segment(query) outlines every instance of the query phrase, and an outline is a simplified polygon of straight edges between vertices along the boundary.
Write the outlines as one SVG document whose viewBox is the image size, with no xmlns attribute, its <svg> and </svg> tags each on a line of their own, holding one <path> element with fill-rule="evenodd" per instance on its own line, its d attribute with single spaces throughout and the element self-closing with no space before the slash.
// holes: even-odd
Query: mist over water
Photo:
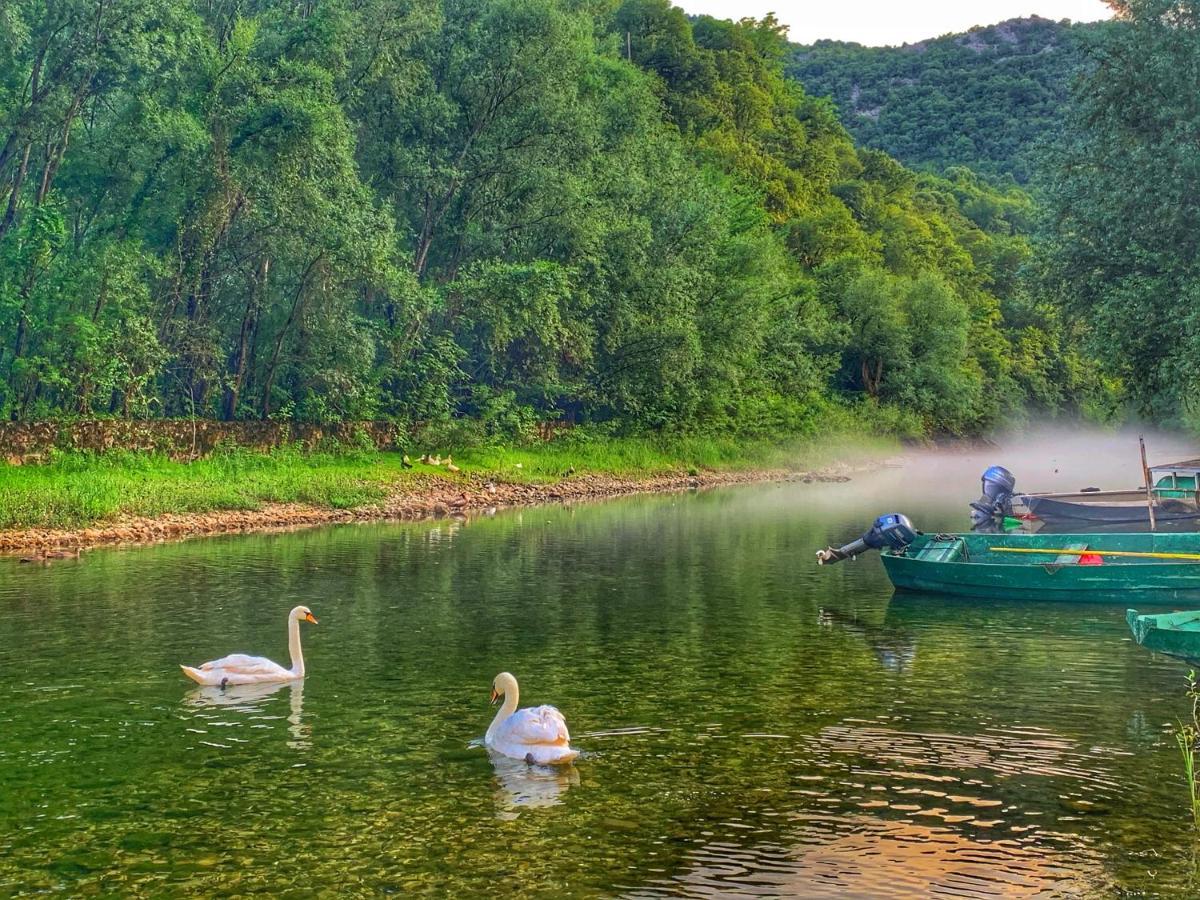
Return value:
<svg viewBox="0 0 1200 900">
<path fill-rule="evenodd" d="M 1084 487 L 1098 487 L 1104 490 L 1132 489 L 1144 484 L 1138 438 L 1144 435 L 1149 466 L 1194 458 L 1200 454 L 1200 443 L 1184 435 L 1135 430 L 1107 431 L 1082 427 L 1039 430 L 1029 433 L 992 437 L 994 447 L 923 451 L 904 455 L 905 470 L 909 479 L 930 486 L 945 484 L 949 490 L 963 492 L 978 486 L 981 473 L 988 465 L 1002 465 L 1016 475 L 1018 492 L 1076 491 Z"/>
<path fill-rule="evenodd" d="M 1045 429 L 1029 433 L 992 436 L 988 441 L 942 447 L 905 449 L 877 463 L 865 462 L 866 472 L 857 472 L 850 482 L 816 488 L 807 502 L 840 520 L 845 509 L 865 510 L 868 517 L 847 527 L 862 526 L 849 538 L 866 529 L 877 515 L 898 511 L 909 515 L 921 530 L 969 531 L 968 504 L 979 497 L 981 475 L 991 465 L 1002 465 L 1015 475 L 1017 492 L 1073 492 L 1089 486 L 1107 490 L 1134 490 L 1144 484 L 1138 440 L 1139 434 L 1145 438 L 1150 466 L 1200 457 L 1200 441 L 1185 435 L 1137 429 L 1116 431 L 1082 427 Z M 848 448 L 845 456 L 855 464 L 862 458 L 854 448 Z"/>
<path fill-rule="evenodd" d="M 1197 876 L 1178 752 L 1166 728 L 1184 714 L 1183 666 L 1132 644 L 1119 606 L 984 602 L 893 594 L 876 556 L 818 569 L 813 551 L 857 535 L 881 512 L 905 511 L 924 529 L 963 530 L 985 467 L 1005 464 L 1027 489 L 1136 486 L 1140 468 L 1135 437 L 1076 433 L 1007 439 L 992 449 L 909 451 L 846 482 L 774 484 L 577 506 L 514 510 L 473 521 L 339 527 L 92 553 L 43 568 L 0 559 L 0 894 L 117 892 L 132 896 L 239 894 L 579 896 L 1111 896 L 1121 892 L 1194 897 Z M 492 676 L 504 669 L 521 679 L 522 705 L 553 703 L 563 711 L 582 756 L 564 772 L 493 759 L 478 744 L 493 711 L 487 704 Z M 301 685 L 235 692 L 197 690 L 176 668 L 236 650 L 284 658 L 286 610 L 303 601 L 322 621 L 303 633 L 308 676 Z M 1187 441 L 1148 436 L 1152 463 L 1193 456 Z"/>
</svg>

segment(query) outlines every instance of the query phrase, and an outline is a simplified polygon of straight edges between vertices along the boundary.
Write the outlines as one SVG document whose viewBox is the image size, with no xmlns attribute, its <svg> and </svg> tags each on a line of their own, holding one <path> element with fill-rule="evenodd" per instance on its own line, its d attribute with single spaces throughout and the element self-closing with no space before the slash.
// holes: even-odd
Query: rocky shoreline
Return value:
<svg viewBox="0 0 1200 900">
<path fill-rule="evenodd" d="M 109 545 L 141 545 L 223 534 L 277 531 L 339 523 L 395 521 L 447 517 L 469 517 L 507 507 L 588 501 L 637 494 L 670 492 L 758 482 L 807 481 L 849 481 L 849 466 L 835 465 L 808 472 L 783 469 L 661 474 L 642 478 L 625 478 L 608 475 L 576 475 L 551 484 L 514 483 L 469 476 L 452 479 L 434 476 L 420 476 L 407 480 L 381 503 L 349 509 L 324 508 L 300 504 L 268 504 L 253 510 L 225 510 L 197 513 L 170 514 L 153 518 L 133 517 L 72 529 L 29 528 L 0 531 L 0 554 L 20 555 L 32 562 L 74 556 L 81 550 Z"/>
</svg>

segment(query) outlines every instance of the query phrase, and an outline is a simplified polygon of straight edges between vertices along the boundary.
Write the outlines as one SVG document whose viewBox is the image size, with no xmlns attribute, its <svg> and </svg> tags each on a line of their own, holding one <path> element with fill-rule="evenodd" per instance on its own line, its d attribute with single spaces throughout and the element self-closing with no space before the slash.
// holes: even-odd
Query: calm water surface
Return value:
<svg viewBox="0 0 1200 900">
<path fill-rule="evenodd" d="M 1182 666 L 1130 644 L 1120 607 L 974 602 L 892 594 L 877 558 L 818 571 L 812 552 L 860 533 L 876 514 L 901 508 L 926 528 L 961 528 L 985 457 L 908 465 L 843 484 L 765 486 L 574 507 L 514 511 L 472 521 L 340 528 L 94 553 L 41 568 L 0 560 L 0 894 L 111 892 L 133 895 L 434 893 L 536 895 L 1042 896 L 1195 895 L 1197 866 L 1177 752 L 1165 727 L 1183 713 Z M 523 704 L 558 704 L 584 756 L 563 772 L 495 762 L 475 743 L 490 721 L 490 679 L 505 668 L 521 679 Z M 286 661 L 285 614 L 296 603 L 310 604 L 322 622 L 303 631 L 309 674 L 304 683 L 238 692 L 195 689 L 176 667 L 240 650 Z"/>
</svg>

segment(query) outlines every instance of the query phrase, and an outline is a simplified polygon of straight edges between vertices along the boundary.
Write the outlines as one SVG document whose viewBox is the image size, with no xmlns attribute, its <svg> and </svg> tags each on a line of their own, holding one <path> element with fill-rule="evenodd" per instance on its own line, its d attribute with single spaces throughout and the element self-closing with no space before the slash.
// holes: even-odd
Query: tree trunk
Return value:
<svg viewBox="0 0 1200 900">
<path fill-rule="evenodd" d="M 226 389 L 221 417 L 226 421 L 231 421 L 235 418 L 239 394 L 244 382 L 246 371 L 250 336 L 256 324 L 261 304 L 261 298 L 269 270 L 269 259 L 263 256 L 254 283 L 251 288 L 240 330 L 238 344 L 231 362 L 232 381 Z"/>
<path fill-rule="evenodd" d="M 265 378 L 262 393 L 261 417 L 264 421 L 270 417 L 270 395 L 283 342 L 288 331 L 298 317 L 303 308 L 302 302 L 307 296 L 305 288 L 310 275 L 323 256 L 323 252 L 317 255 L 305 270 L 298 284 L 288 318 L 281 328 L 277 337 Z"/>
<path fill-rule="evenodd" d="M 67 112 L 59 141 L 54 145 L 52 150 L 48 147 L 47 160 L 42 179 L 37 195 L 35 205 L 39 206 L 44 202 L 69 145 L 71 129 L 75 118 L 82 104 L 93 76 L 89 74 L 80 85 Z"/>
<path fill-rule="evenodd" d="M 28 169 L 28 165 L 32 144 L 27 142 L 22 156 L 22 160 L 15 175 L 7 208 L 4 218 L 0 223 L 0 241 L 4 237 L 15 221 L 19 204 L 20 194 Z"/>
</svg>

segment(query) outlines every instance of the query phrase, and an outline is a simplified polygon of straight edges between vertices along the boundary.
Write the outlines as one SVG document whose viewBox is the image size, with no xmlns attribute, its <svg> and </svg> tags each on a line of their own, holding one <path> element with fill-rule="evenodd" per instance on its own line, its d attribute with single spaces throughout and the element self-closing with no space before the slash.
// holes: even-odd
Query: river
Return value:
<svg viewBox="0 0 1200 900">
<path fill-rule="evenodd" d="M 90 553 L 42 567 L 0 559 L 0 895 L 41 892 L 143 895 L 410 893 L 527 896 L 786 894 L 803 896 L 1194 895 L 1198 867 L 1178 752 L 1166 728 L 1184 713 L 1183 666 L 1131 644 L 1120 607 L 985 602 L 893 594 L 876 557 L 818 570 L 814 550 L 858 535 L 879 512 L 906 511 L 924 529 L 962 529 L 986 464 L 1008 464 L 1025 488 L 1136 485 L 1136 444 L 1099 454 L 1078 434 L 1050 451 L 1020 441 L 987 453 L 915 454 L 844 483 L 774 484 L 574 506 L 512 510 L 470 521 L 337 527 Z M 562 771 L 491 760 L 478 743 L 490 719 L 490 679 L 503 669 L 519 677 L 523 704 L 555 703 L 565 714 L 582 757 Z M 198 690 L 177 668 L 239 650 L 286 661 L 285 612 L 303 602 L 321 619 L 303 631 L 308 678 L 272 689 Z"/>
</svg>

